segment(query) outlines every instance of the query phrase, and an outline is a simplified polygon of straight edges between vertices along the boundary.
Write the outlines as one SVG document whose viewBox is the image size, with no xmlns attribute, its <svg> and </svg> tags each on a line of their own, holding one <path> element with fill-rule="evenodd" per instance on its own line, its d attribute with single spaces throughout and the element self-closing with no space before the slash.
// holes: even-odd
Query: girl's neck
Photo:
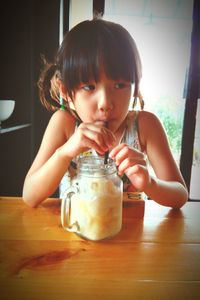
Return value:
<svg viewBox="0 0 200 300">
<path fill-rule="evenodd" d="M 120 126 L 115 133 L 116 141 L 114 145 L 114 147 L 120 144 L 121 142 L 127 127 L 127 117 L 126 117 Z"/>
</svg>

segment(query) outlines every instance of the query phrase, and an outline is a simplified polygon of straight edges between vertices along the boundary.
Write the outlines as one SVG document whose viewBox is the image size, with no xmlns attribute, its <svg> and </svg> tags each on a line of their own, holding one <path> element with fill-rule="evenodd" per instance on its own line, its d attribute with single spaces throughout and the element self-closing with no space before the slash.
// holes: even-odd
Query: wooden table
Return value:
<svg viewBox="0 0 200 300">
<path fill-rule="evenodd" d="M 123 227 L 120 233 L 112 239 L 101 242 L 93 242 L 84 240 L 73 233 L 69 233 L 62 228 L 60 220 L 60 199 L 48 199 L 36 209 L 30 208 L 24 204 L 20 198 L 0 197 L 0 296 L 2 300 L 24 299 L 28 300 L 53 299 L 57 300 L 72 299 L 114 299 L 131 300 L 136 299 L 140 300 L 159 299 L 197 299 L 200 292 L 200 203 L 189 202 L 180 210 L 174 210 L 163 207 L 150 200 L 145 201 L 145 214 L 142 218 L 141 203 L 135 201 L 131 203 L 124 202 L 123 213 Z"/>
</svg>

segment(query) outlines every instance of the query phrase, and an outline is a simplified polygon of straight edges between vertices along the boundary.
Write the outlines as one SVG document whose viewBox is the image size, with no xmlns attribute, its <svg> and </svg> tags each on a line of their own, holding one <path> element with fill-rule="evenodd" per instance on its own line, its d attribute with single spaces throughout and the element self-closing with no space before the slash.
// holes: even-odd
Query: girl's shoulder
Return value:
<svg viewBox="0 0 200 300">
<path fill-rule="evenodd" d="M 143 110 L 144 111 L 138 111 L 137 116 L 137 120 L 138 130 L 140 141 L 143 146 L 143 149 L 145 149 L 147 144 L 147 141 L 152 138 L 156 138 L 157 139 L 164 134 L 164 130 L 162 124 L 157 116 L 153 113 L 152 112 Z"/>
<path fill-rule="evenodd" d="M 138 124 L 140 135 L 141 140 L 143 145 L 147 145 L 147 141 L 162 141 L 166 140 L 166 133 L 163 125 L 158 116 L 157 117 L 154 113 L 147 111 L 140 111 L 138 115 Z"/>
<path fill-rule="evenodd" d="M 158 117 L 153 113 L 149 111 L 141 110 L 132 110 L 128 112 L 127 118 L 128 120 L 137 121 L 141 122 L 141 120 L 146 123 L 147 122 L 155 122 L 153 121 L 158 120 Z"/>
<path fill-rule="evenodd" d="M 138 122 L 143 124 L 146 125 L 154 124 L 155 122 L 159 122 L 159 118 L 153 113 L 149 111 L 141 110 L 143 111 L 137 111 L 138 118 Z"/>
<path fill-rule="evenodd" d="M 53 122 L 65 122 L 66 120 L 71 121 L 75 120 L 75 117 L 73 116 L 66 110 L 58 109 L 60 110 L 56 110 L 52 115 L 51 118 Z"/>
<path fill-rule="evenodd" d="M 61 133 L 65 135 L 67 137 L 71 136 L 71 135 L 73 132 L 76 124 L 76 120 L 74 116 L 71 115 L 68 111 L 64 110 L 58 110 L 54 112 L 50 119 L 48 126 L 51 129 L 49 130 L 57 131 L 58 134 Z"/>
<path fill-rule="evenodd" d="M 153 113 L 148 111 L 141 110 L 143 111 L 136 110 L 132 110 L 134 111 L 130 111 L 127 116 L 127 122 L 131 124 L 131 127 L 133 123 L 134 124 L 141 129 L 147 127 L 154 125 L 159 122 L 159 120 L 157 116 Z"/>
</svg>

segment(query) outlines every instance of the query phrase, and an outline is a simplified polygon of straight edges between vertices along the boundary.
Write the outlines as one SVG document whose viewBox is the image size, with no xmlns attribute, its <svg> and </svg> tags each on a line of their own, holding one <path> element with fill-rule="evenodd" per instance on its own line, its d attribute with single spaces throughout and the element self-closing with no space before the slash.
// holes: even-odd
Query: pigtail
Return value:
<svg viewBox="0 0 200 300">
<path fill-rule="evenodd" d="M 145 109 L 144 108 L 144 100 L 140 91 L 140 82 L 142 75 L 142 71 L 141 62 L 139 56 L 138 57 L 137 64 L 136 64 L 135 79 L 135 87 L 133 96 L 133 100 L 132 109 L 137 108 L 135 107 L 139 104 L 141 110 Z"/>
<path fill-rule="evenodd" d="M 139 101 L 140 109 L 143 110 L 144 108 L 144 104 L 145 104 L 144 100 L 140 91 L 138 91 L 136 95 L 136 93 L 134 93 L 133 105 L 132 104 L 133 110 L 137 105 Z"/>
<path fill-rule="evenodd" d="M 139 90 L 138 97 L 139 102 L 141 109 L 142 111 L 144 108 L 145 103 L 141 93 Z"/>
<path fill-rule="evenodd" d="M 49 110 L 55 111 L 56 110 L 60 108 L 59 94 L 58 79 L 60 77 L 57 65 L 47 62 L 47 60 L 42 55 L 42 59 L 44 67 L 40 74 L 37 84 L 39 91 L 39 97 L 42 104 L 44 106 Z"/>
<path fill-rule="evenodd" d="M 142 65 L 141 60 L 137 46 L 133 38 L 129 35 L 131 42 L 132 49 L 133 53 L 134 61 L 134 81 L 135 87 L 133 97 L 133 101 L 132 108 L 134 109 L 139 103 L 140 110 L 143 110 L 144 108 L 144 101 L 142 95 L 140 91 L 140 83 L 142 76 Z"/>
</svg>

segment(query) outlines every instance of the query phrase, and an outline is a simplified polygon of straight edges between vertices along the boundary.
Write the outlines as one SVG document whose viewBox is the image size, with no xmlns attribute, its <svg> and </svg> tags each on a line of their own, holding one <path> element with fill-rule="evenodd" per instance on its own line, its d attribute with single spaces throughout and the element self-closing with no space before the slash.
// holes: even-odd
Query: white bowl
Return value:
<svg viewBox="0 0 200 300">
<path fill-rule="evenodd" d="M 14 110 L 15 105 L 15 101 L 13 100 L 0 100 L 0 123 L 5 120 L 9 118 L 13 112 Z"/>
</svg>

